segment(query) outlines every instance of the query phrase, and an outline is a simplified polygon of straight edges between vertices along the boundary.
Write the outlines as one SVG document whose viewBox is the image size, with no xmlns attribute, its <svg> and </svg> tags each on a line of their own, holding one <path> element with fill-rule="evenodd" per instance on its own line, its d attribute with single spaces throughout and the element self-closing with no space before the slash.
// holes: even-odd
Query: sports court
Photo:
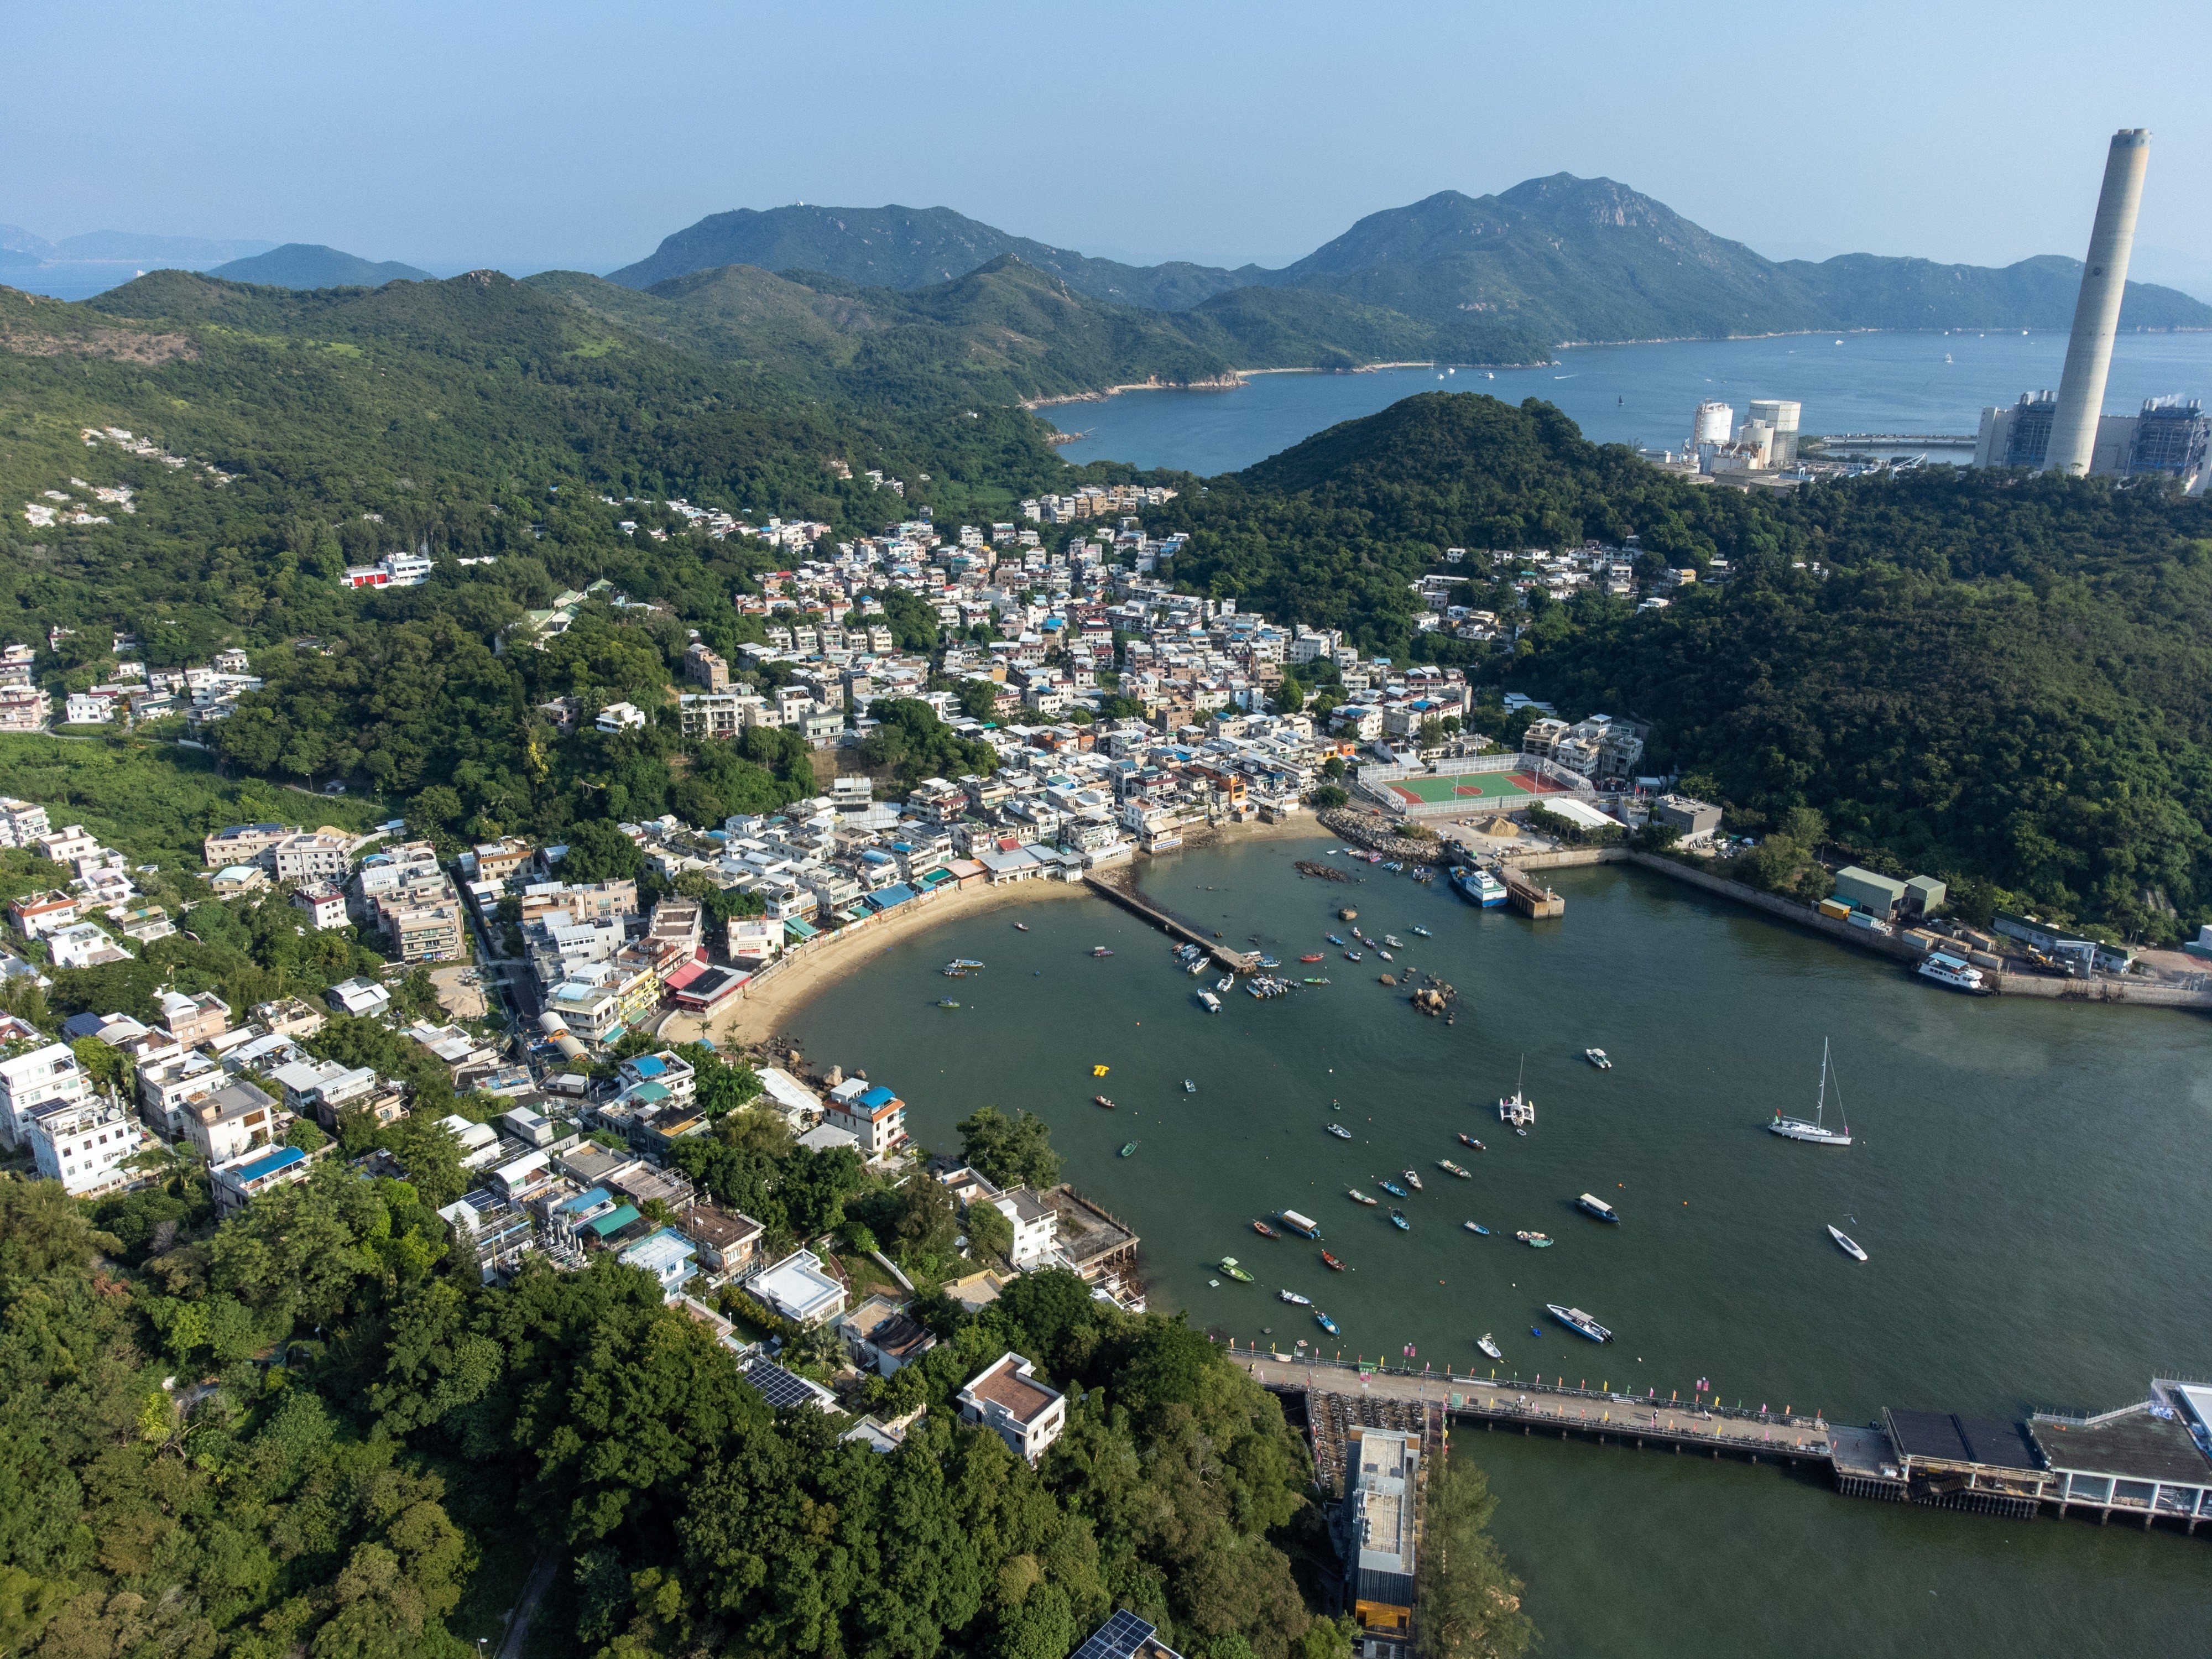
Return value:
<svg viewBox="0 0 2212 1659">
<path fill-rule="evenodd" d="M 1494 771 L 1450 775 L 1413 775 L 1391 781 L 1382 786 L 1402 801 L 1413 805 L 1437 805 L 1467 800 L 1497 800 L 1565 793 L 1563 786 L 1526 772 Z"/>
</svg>

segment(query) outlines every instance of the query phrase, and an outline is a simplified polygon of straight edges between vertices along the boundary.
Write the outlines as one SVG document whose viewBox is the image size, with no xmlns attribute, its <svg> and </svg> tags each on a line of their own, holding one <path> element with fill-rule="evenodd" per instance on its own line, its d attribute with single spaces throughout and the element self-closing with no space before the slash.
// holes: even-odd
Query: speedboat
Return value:
<svg viewBox="0 0 2212 1659">
<path fill-rule="evenodd" d="M 1255 1282 L 1252 1275 L 1239 1266 L 1237 1258 L 1225 1255 L 1219 1263 L 1219 1270 L 1238 1282 L 1248 1283 Z"/>
<path fill-rule="evenodd" d="M 1322 953 L 1311 953 L 1300 956 L 1299 962 L 1305 963 L 1317 963 L 1325 959 Z"/>
<path fill-rule="evenodd" d="M 1110 957 L 1114 953 L 1109 948 L 1102 945 L 1094 947 L 1091 954 L 1096 958 L 1101 958 Z"/>
<path fill-rule="evenodd" d="M 983 969 L 986 964 L 982 961 L 973 959 L 955 959 L 951 966 L 968 971 L 975 971 Z"/>
<path fill-rule="evenodd" d="M 1025 933 L 1030 931 L 1028 924 L 1017 921 L 1012 925 L 1017 931 L 1021 931 Z"/>
<path fill-rule="evenodd" d="M 1430 930 L 1423 927 L 1416 925 L 1411 930 L 1417 937 L 1430 938 L 1433 936 Z"/>
<path fill-rule="evenodd" d="M 1340 1334 L 1340 1328 L 1331 1318 L 1323 1312 L 1316 1310 L 1314 1316 L 1318 1325 L 1333 1336 Z"/>
<path fill-rule="evenodd" d="M 1393 934 L 1385 933 L 1382 937 L 1382 943 L 1389 946 L 1401 949 L 1405 948 L 1401 940 Z"/>
<path fill-rule="evenodd" d="M 1188 1093 L 1194 1093 L 1197 1091 L 1197 1086 L 1193 1079 L 1185 1079 L 1182 1085 L 1184 1091 Z"/>
<path fill-rule="evenodd" d="M 1547 1304 L 1547 1310 L 1560 1322 L 1595 1342 L 1604 1343 L 1613 1340 L 1612 1333 L 1580 1309 Z"/>
<path fill-rule="evenodd" d="M 1462 1144 L 1479 1152 L 1486 1151 L 1486 1147 L 1478 1139 L 1462 1132 L 1458 1134 L 1458 1139 Z"/>
<path fill-rule="evenodd" d="M 1468 1179 L 1471 1178 L 1471 1171 L 1449 1159 L 1438 1159 L 1438 1167 L 1458 1178 Z"/>
<path fill-rule="evenodd" d="M 1395 961 L 1395 957 L 1389 950 L 1378 948 L 1376 953 L 1381 959 L 1387 962 Z"/>
<path fill-rule="evenodd" d="M 1265 1221 L 1256 1218 L 1251 1224 L 1254 1231 L 1262 1237 L 1273 1238 L 1279 1236 Z"/>
<path fill-rule="evenodd" d="M 1333 1123 L 1327 1126 L 1328 1133 L 1340 1139 L 1349 1139 L 1352 1138 L 1352 1133 L 1341 1125 Z"/>
<path fill-rule="evenodd" d="M 1356 1202 L 1369 1206 L 1377 1206 L 1378 1200 L 1357 1188 L 1347 1190 L 1347 1196 Z"/>
<path fill-rule="evenodd" d="M 1831 1224 L 1827 1228 L 1827 1231 L 1838 1248 L 1856 1260 L 1863 1263 L 1869 1260 L 1867 1252 L 1850 1237 Z"/>
<path fill-rule="evenodd" d="M 1133 1156 L 1137 1149 L 1138 1142 L 1133 1141 L 1124 1145 L 1118 1155 L 1121 1158 L 1126 1158 Z"/>
<path fill-rule="evenodd" d="M 1545 1234 L 1534 1231 L 1522 1231 L 1516 1233 L 1516 1239 L 1534 1249 L 1549 1249 L 1554 1242 Z"/>
<path fill-rule="evenodd" d="M 961 1006 L 958 1001 L 949 999 L 939 999 L 935 1004 L 938 1007 L 948 1009 L 958 1009 Z"/>
<path fill-rule="evenodd" d="M 1322 1254 L 1322 1259 L 1325 1265 L 1333 1271 L 1339 1272 L 1346 1271 L 1345 1265 L 1330 1253 L 1324 1250 Z"/>
<path fill-rule="evenodd" d="M 1391 1212 L 1389 1218 L 1393 1225 L 1401 1231 L 1410 1231 L 1410 1223 L 1401 1212 L 1394 1208 Z"/>
<path fill-rule="evenodd" d="M 1613 1063 L 1604 1049 L 1597 1048 L 1590 1048 L 1584 1050 L 1585 1058 L 1598 1069 L 1605 1070 L 1613 1069 Z"/>
<path fill-rule="evenodd" d="M 1408 1196 L 1407 1190 L 1395 1182 L 1386 1179 L 1377 1181 L 1382 1190 L 1396 1197 L 1402 1198 Z"/>
<path fill-rule="evenodd" d="M 1106 1109 L 1115 1109 L 1115 1106 L 1114 1102 L 1102 1094 L 1094 1095 L 1094 1104 Z"/>
<path fill-rule="evenodd" d="M 1852 1144 L 1847 1121 L 1840 1131 L 1827 1131 L 1824 1125 L 1825 1093 L 1829 1073 L 1829 1047 L 1825 1039 L 1820 1088 L 1816 1097 L 1816 1116 L 1811 1121 L 1785 1115 L 1778 1108 L 1768 1127 L 1770 1132 L 1791 1139 L 1830 1146 L 1846 1147 Z"/>
<path fill-rule="evenodd" d="M 1292 1305 L 1305 1306 L 1312 1306 L 1311 1298 L 1287 1289 L 1279 1291 L 1279 1300 Z"/>
<path fill-rule="evenodd" d="M 1190 960 L 1188 965 L 1188 975 L 1194 977 L 1205 971 L 1208 964 L 1201 956 Z"/>
<path fill-rule="evenodd" d="M 1490 1230 L 1472 1220 L 1468 1220 L 1463 1223 L 1464 1229 L 1478 1235 L 1486 1237 L 1490 1236 Z"/>
<path fill-rule="evenodd" d="M 1218 994 L 1226 994 L 1234 988 L 1235 981 L 1233 975 L 1228 975 L 1219 981 L 1215 988 Z"/>
<path fill-rule="evenodd" d="M 1577 1202 L 1582 1209 L 1601 1221 L 1618 1224 L 1621 1218 L 1614 1207 L 1586 1191 L 1578 1196 Z"/>
<path fill-rule="evenodd" d="M 1417 1172 L 1410 1168 L 1402 1171 L 1403 1178 L 1409 1187 L 1415 1190 L 1423 1190 L 1423 1183 Z"/>
<path fill-rule="evenodd" d="M 1477 1340 L 1476 1345 L 1480 1351 L 1492 1358 L 1502 1361 L 1504 1358 L 1502 1352 L 1493 1341 L 1490 1334 L 1486 1333 Z"/>
</svg>

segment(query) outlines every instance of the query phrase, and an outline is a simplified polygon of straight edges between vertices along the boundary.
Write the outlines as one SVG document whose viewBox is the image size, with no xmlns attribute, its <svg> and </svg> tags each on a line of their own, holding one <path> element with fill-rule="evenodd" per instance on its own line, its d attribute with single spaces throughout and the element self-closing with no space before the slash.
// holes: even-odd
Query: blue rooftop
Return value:
<svg viewBox="0 0 2212 1659">
<path fill-rule="evenodd" d="M 665 1063 L 655 1055 L 644 1055 L 635 1058 L 629 1062 L 632 1071 L 641 1078 L 654 1078 L 662 1074 L 666 1069 Z"/>
<path fill-rule="evenodd" d="M 870 896 L 869 902 L 880 912 L 916 896 L 915 889 L 905 884 L 896 884 Z"/>
<path fill-rule="evenodd" d="M 879 1085 L 872 1087 L 858 1097 L 860 1103 L 872 1109 L 894 1103 L 899 1098 L 888 1088 Z"/>
<path fill-rule="evenodd" d="M 568 1200 L 562 1206 L 565 1212 L 573 1212 L 589 1208 L 609 1200 L 611 1195 L 605 1187 L 595 1187 L 591 1190 Z"/>
</svg>

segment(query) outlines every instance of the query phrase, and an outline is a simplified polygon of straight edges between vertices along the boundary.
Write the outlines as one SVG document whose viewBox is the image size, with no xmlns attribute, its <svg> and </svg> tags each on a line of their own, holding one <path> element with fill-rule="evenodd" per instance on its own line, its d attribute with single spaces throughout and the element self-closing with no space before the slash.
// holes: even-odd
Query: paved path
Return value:
<svg viewBox="0 0 2212 1659">
<path fill-rule="evenodd" d="M 1823 1458 L 1830 1455 L 1829 1425 L 1815 1418 L 1717 1413 L 1694 1406 L 1522 1382 L 1376 1373 L 1363 1376 L 1352 1370 L 1309 1364 L 1276 1355 L 1236 1352 L 1231 1357 L 1262 1383 L 1328 1393 L 1432 1402 L 1462 1413 L 1498 1420 L 1631 1437 L 1641 1435 L 1739 1452 L 1775 1451 Z"/>
<path fill-rule="evenodd" d="M 562 1558 L 559 1550 L 549 1550 L 534 1563 L 497 1655 L 497 1659 L 520 1659 L 526 1645 L 531 1625 L 541 1599 L 551 1585 Z"/>
</svg>

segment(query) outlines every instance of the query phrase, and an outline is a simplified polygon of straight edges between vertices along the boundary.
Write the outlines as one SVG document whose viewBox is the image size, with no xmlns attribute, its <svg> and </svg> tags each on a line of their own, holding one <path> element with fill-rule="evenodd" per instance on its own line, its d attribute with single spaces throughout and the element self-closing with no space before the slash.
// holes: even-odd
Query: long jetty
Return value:
<svg viewBox="0 0 2212 1659">
<path fill-rule="evenodd" d="M 1136 888 L 1133 875 L 1125 871 L 1106 874 L 1089 872 L 1084 878 L 1086 885 L 1104 898 L 1157 927 L 1171 936 L 1201 948 L 1223 971 L 1235 975 L 1251 972 L 1256 966 L 1257 952 L 1237 951 L 1224 945 L 1208 931 L 1180 917 L 1146 896 Z"/>
</svg>

